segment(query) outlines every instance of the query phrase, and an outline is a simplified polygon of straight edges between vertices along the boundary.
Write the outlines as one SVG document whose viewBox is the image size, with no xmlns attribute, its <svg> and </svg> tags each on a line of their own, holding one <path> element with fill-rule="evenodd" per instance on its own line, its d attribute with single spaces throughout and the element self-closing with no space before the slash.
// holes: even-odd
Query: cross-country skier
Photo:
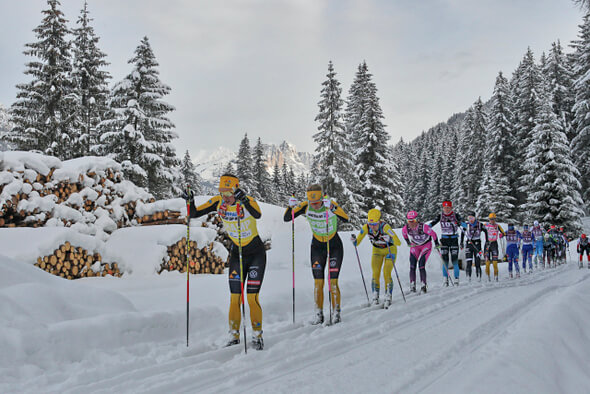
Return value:
<svg viewBox="0 0 590 394">
<path fill-rule="evenodd" d="M 565 232 L 565 228 L 563 226 L 559 228 L 558 235 L 559 233 L 560 257 L 561 263 L 566 263 L 567 257 L 567 248 L 569 248 L 569 241 Z"/>
<path fill-rule="evenodd" d="M 458 261 L 459 251 L 459 239 L 458 232 L 461 227 L 461 216 L 453 211 L 452 201 L 446 200 L 442 204 L 442 213 L 429 223 L 430 228 L 440 222 L 441 230 L 441 237 L 440 241 L 441 245 L 441 253 L 443 261 L 443 275 L 445 279 L 445 286 L 449 285 L 448 268 L 449 258 L 452 262 L 454 272 L 455 284 L 459 285 L 459 273 L 460 273 Z"/>
<path fill-rule="evenodd" d="M 396 260 L 397 252 L 397 248 L 401 243 L 391 226 L 381 220 L 381 211 L 376 208 L 369 210 L 367 224 L 364 224 L 358 236 L 351 235 L 351 241 L 355 246 L 361 243 L 367 234 L 373 246 L 371 262 L 372 270 L 372 301 L 373 305 L 379 304 L 380 286 L 380 273 L 383 266 L 383 272 L 385 284 L 385 296 L 384 305 L 387 309 L 391 303 L 392 298 L 393 282 L 391 275 Z"/>
<path fill-rule="evenodd" d="M 522 236 L 520 232 L 514 228 L 514 224 L 508 224 L 508 229 L 505 234 L 506 244 L 506 253 L 508 257 L 508 266 L 509 274 L 510 278 L 513 278 L 513 263 L 516 270 L 516 278 L 520 277 L 520 273 L 518 259 L 520 251 L 520 245 L 522 240 Z"/>
<path fill-rule="evenodd" d="M 465 253 L 466 259 L 466 271 L 469 281 L 471 281 L 472 263 L 474 263 L 477 278 L 481 281 L 482 270 L 481 269 L 481 257 L 483 254 L 482 250 L 481 237 L 482 232 L 487 235 L 487 229 L 476 218 L 475 212 L 468 212 L 468 223 L 461 223 L 465 230 L 462 232 L 461 239 L 461 248 L 464 248 L 464 240 L 466 249 Z"/>
<path fill-rule="evenodd" d="M 544 249 L 548 249 L 547 250 L 546 256 L 548 260 L 549 267 L 556 267 L 558 262 L 559 255 L 558 254 L 559 244 L 561 236 L 559 235 L 558 230 L 555 225 L 551 225 L 549 231 L 546 232 L 545 237 Z"/>
<path fill-rule="evenodd" d="M 527 273 L 526 266 L 527 260 L 529 263 L 529 273 L 532 273 L 533 267 L 532 257 L 535 241 L 535 237 L 533 233 L 529 229 L 529 225 L 525 224 L 523 227 L 522 236 L 522 267 L 524 272 Z"/>
<path fill-rule="evenodd" d="M 585 251 L 587 253 L 586 254 L 588 262 L 588 269 L 590 269 L 590 243 L 588 242 L 588 238 L 586 234 L 582 234 L 578 242 L 577 247 L 577 252 L 580 254 L 579 259 L 579 268 L 583 268 L 583 257 Z"/>
<path fill-rule="evenodd" d="M 332 309 L 333 313 L 331 317 L 332 323 L 339 323 L 341 319 L 341 298 L 338 279 L 343 259 L 343 245 L 337 231 L 338 220 L 347 222 L 349 217 L 336 202 L 323 195 L 322 188 L 319 184 L 311 184 L 307 190 L 307 200 L 300 203 L 293 197 L 289 200 L 289 206 L 284 215 L 284 222 L 292 221 L 292 210 L 295 217 L 305 215 L 310 225 L 313 235 L 311 246 L 311 266 L 314 279 L 314 296 L 316 311 L 312 324 L 322 324 L 324 320 L 323 308 L 324 290 L 324 273 L 329 251 L 328 273 L 331 286 L 330 291 Z M 326 214 L 328 222 L 326 224 Z"/>
<path fill-rule="evenodd" d="M 418 221 L 418 213 L 415 211 L 409 211 L 406 216 L 407 220 L 407 224 L 402 229 L 402 235 L 410 249 L 410 291 L 416 292 L 416 265 L 419 268 L 421 281 L 421 292 L 427 293 L 427 279 L 425 266 L 432 249 L 431 239 L 439 250 L 440 246 L 436 233 L 426 224 Z"/>
<path fill-rule="evenodd" d="M 505 235 L 504 231 L 500 225 L 496 223 L 496 213 L 490 213 L 488 217 L 489 222 L 484 224 L 487 231 L 486 236 L 485 250 L 486 262 L 486 273 L 488 277 L 488 280 L 491 280 L 490 273 L 490 262 L 493 263 L 495 280 L 498 281 L 498 257 L 499 253 L 498 246 L 498 239 Z"/>
<path fill-rule="evenodd" d="M 534 247 L 535 247 L 534 251 L 535 259 L 535 268 L 537 268 L 538 264 L 543 263 L 543 269 L 545 264 L 544 260 L 543 245 L 544 232 L 542 228 L 537 220 L 535 220 L 534 225 L 531 231 L 535 239 Z"/>
<path fill-rule="evenodd" d="M 228 276 L 231 295 L 230 299 L 229 318 L 230 337 L 227 346 L 234 345 L 240 343 L 240 334 L 239 330 L 241 322 L 240 304 L 241 298 L 241 284 L 243 280 L 250 311 L 250 317 L 253 331 L 252 338 L 252 347 L 258 350 L 263 350 L 262 327 L 262 311 L 259 301 L 259 293 L 264 276 L 266 263 L 266 253 L 264 245 L 257 231 L 256 220 L 261 217 L 261 211 L 256 201 L 245 193 L 239 186 L 239 181 L 236 176 L 226 173 L 220 177 L 219 188 L 220 194 L 213 197 L 203 204 L 195 208 L 192 196 L 183 195 L 190 203 L 190 218 L 199 217 L 212 212 L 217 212 L 223 223 L 225 229 L 233 244 L 230 252 Z M 243 279 L 240 276 L 240 242 L 242 250 Z M 238 214 L 240 218 L 240 228 L 238 228 Z M 238 203 L 241 207 L 238 213 Z"/>
</svg>

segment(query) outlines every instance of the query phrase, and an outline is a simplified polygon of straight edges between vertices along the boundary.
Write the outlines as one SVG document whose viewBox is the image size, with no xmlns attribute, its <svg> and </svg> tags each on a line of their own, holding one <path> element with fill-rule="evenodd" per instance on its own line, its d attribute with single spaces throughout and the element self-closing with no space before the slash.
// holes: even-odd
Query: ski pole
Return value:
<svg viewBox="0 0 590 394">
<path fill-rule="evenodd" d="M 388 249 L 390 256 L 391 254 L 393 266 L 398 283 L 400 290 L 401 293 L 405 303 L 406 301 L 407 303 L 401 284 L 395 263 L 395 260 L 393 260 L 393 255 L 391 251 L 391 247 L 392 246 L 388 245 Z"/>
<path fill-rule="evenodd" d="M 187 236 L 186 259 L 187 283 L 186 296 L 187 294 L 186 311 L 186 340 L 187 348 L 189 345 L 189 277 L 189 271 L 190 249 L 190 204 L 191 194 L 190 187 L 191 186 L 187 185 L 187 195 L 189 196 L 189 200 L 187 200 Z"/>
<path fill-rule="evenodd" d="M 293 207 L 291 207 L 292 221 L 292 282 L 293 286 L 292 289 L 293 311 L 293 323 L 295 323 L 295 247 L 294 218 L 295 220 Z"/>
<path fill-rule="evenodd" d="M 240 269 L 241 291 L 241 300 L 242 318 L 244 337 L 244 346 L 245 352 L 247 355 L 247 343 L 245 315 L 244 285 L 243 266 L 242 252 L 241 235 L 241 221 L 240 217 L 241 213 L 241 206 L 238 201 L 236 208 L 238 227 L 238 239 L 239 255 Z"/>
<path fill-rule="evenodd" d="M 328 215 L 329 208 L 325 207 L 326 211 L 325 215 L 326 221 L 326 233 L 327 255 L 328 276 L 329 294 L 329 298 L 330 314 L 329 323 L 331 326 L 332 322 L 332 294 L 331 281 L 330 262 L 330 258 L 329 235 L 329 213 Z"/>
<path fill-rule="evenodd" d="M 364 277 L 360 260 L 357 247 L 358 246 L 354 245 L 355 250 L 359 267 L 360 272 L 367 299 L 368 305 L 369 306 L 370 306 L 370 302 L 369 300 L 368 293 L 365 280 L 364 281 Z"/>
</svg>

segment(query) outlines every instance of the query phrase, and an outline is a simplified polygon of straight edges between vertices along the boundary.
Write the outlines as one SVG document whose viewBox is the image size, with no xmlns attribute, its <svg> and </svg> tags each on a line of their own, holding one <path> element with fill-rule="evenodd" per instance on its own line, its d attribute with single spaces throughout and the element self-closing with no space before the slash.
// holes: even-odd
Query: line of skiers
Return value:
<svg viewBox="0 0 590 394">
<path fill-rule="evenodd" d="M 428 223 L 419 221 L 417 211 L 408 211 L 401 235 L 410 249 L 410 292 L 416 292 L 416 267 L 420 275 L 420 292 L 427 292 L 426 263 L 432 251 L 432 243 L 441 258 L 444 284 L 459 285 L 459 250 L 465 248 L 466 274 L 471 281 L 472 265 L 480 282 L 482 273 L 481 262 L 485 259 L 487 277 L 491 282 L 490 265 L 494 267 L 494 279 L 498 282 L 499 240 L 505 236 L 510 278 L 515 267 L 517 278 L 520 274 L 518 260 L 521 248 L 524 272 L 528 261 L 530 271 L 539 264 L 543 265 L 564 261 L 566 248 L 569 244 L 562 227 L 559 231 L 553 224 L 546 233 L 536 220 L 531 229 L 525 224 L 522 233 L 509 224 L 507 232 L 497 223 L 495 213 L 490 213 L 486 224 L 478 221 L 474 212 L 469 212 L 465 221 L 454 211 L 452 202 L 447 200 L 442 202 L 442 213 Z M 263 350 L 262 327 L 262 310 L 258 297 L 265 273 L 266 252 L 257 230 L 256 221 L 262 214 L 257 202 L 240 188 L 238 177 L 231 174 L 225 174 L 220 177 L 219 194 L 196 208 L 190 189 L 183 196 L 189 204 L 190 218 L 199 217 L 214 211 L 219 216 L 232 243 L 229 260 L 228 280 L 231 296 L 228 316 L 230 337 L 227 346 L 240 343 L 239 329 L 241 322 L 240 303 L 244 303 L 243 295 L 247 293 L 252 329 L 251 345 L 256 349 Z M 350 218 L 336 202 L 324 195 L 321 185 L 313 184 L 307 188 L 305 201 L 299 202 L 294 197 L 290 198 L 283 218 L 286 223 L 300 216 L 305 216 L 313 234 L 310 254 L 314 288 L 315 313 L 311 324 L 322 324 L 325 318 L 323 313 L 325 272 L 328 265 L 328 279 L 330 315 L 330 323 L 339 323 L 341 319 L 341 297 L 338 281 L 344 255 L 343 244 L 337 230 L 339 221 L 347 222 Z M 384 306 L 390 306 L 394 284 L 391 275 L 395 264 L 400 240 L 391 226 L 383 221 L 379 210 L 375 208 L 368 212 L 367 223 L 362 226 L 358 236 L 352 235 L 351 241 L 355 247 L 367 236 L 372 244 L 372 277 L 371 284 L 373 304 L 379 304 L 381 271 L 383 270 L 385 289 Z M 581 263 L 584 250 L 587 255 L 590 269 L 590 246 L 584 234 L 577 245 Z M 439 223 L 441 228 L 440 240 L 431 227 Z M 453 265 L 452 274 L 454 278 L 450 279 L 449 262 Z M 482 233 L 486 236 L 483 248 L 481 238 Z"/>
</svg>

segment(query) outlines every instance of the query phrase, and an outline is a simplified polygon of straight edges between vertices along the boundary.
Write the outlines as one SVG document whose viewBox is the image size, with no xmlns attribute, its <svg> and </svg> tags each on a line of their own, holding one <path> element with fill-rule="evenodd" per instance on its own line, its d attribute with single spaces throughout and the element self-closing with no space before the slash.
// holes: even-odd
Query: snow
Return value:
<svg viewBox="0 0 590 394">
<path fill-rule="evenodd" d="M 313 282 L 309 261 L 310 230 L 303 218 L 295 221 L 295 257 L 296 323 L 292 324 L 292 283 L 291 224 L 282 222 L 283 209 L 261 203 L 260 233 L 273 236 L 260 298 L 264 314 L 265 351 L 244 353 L 243 345 L 225 348 L 229 295 L 226 275 L 190 275 L 190 346 L 186 348 L 186 274 L 175 272 L 154 273 L 166 245 L 187 234 L 185 225 L 128 228 L 115 231 L 105 244 L 67 228 L 1 229 L 0 238 L 0 392 L 5 393 L 124 393 L 229 392 L 283 393 L 402 392 L 451 393 L 471 392 L 486 393 L 581 393 L 590 388 L 590 335 L 587 328 L 590 324 L 590 271 L 571 263 L 554 269 L 539 270 L 515 280 L 507 279 L 507 264 L 500 264 L 500 283 L 466 283 L 462 272 L 460 287 L 442 288 L 441 260 L 433 253 L 428 262 L 429 294 L 408 296 L 404 304 L 395 279 L 394 302 L 389 310 L 368 308 L 354 249 L 348 241 L 349 233 L 341 233 L 344 245 L 344 262 L 339 282 L 342 294 L 343 322 L 333 326 L 311 326 L 308 322 L 313 312 Z M 82 247 L 100 249 L 126 268 L 123 278 L 99 277 L 68 281 L 45 273 L 32 265 L 38 254 L 52 250 L 54 244 L 67 239 L 78 242 Z M 397 267 L 403 288 L 408 289 L 408 248 L 401 246 L 398 251 Z M 370 287 L 370 243 L 366 240 L 358 248 L 365 280 Z M 201 246 L 209 242 L 214 233 L 193 220 L 190 234 Z"/>
</svg>

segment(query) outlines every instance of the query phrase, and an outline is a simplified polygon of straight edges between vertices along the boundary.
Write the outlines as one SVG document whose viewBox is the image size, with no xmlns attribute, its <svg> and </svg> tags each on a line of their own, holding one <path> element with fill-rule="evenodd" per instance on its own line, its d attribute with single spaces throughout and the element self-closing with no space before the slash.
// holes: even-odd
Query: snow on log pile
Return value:
<svg viewBox="0 0 590 394">
<path fill-rule="evenodd" d="M 8 228 L 0 229 L 0 253 L 10 258 L 32 264 L 54 275 L 69 279 L 109 275 L 118 276 L 122 275 L 117 263 L 109 258 L 104 258 L 106 250 L 104 242 L 93 236 L 82 234 L 70 228 L 49 228 Z"/>
<path fill-rule="evenodd" d="M 35 153 L 13 151 L 1 153 L 0 172 L 0 227 L 74 227 L 80 232 L 93 235 L 113 232 L 115 229 L 135 224 L 152 223 L 181 223 L 184 205 L 181 199 L 160 201 L 156 202 L 153 196 L 143 189 L 124 179 L 121 164 L 104 157 L 85 157 L 62 162 L 56 158 Z"/>
</svg>

